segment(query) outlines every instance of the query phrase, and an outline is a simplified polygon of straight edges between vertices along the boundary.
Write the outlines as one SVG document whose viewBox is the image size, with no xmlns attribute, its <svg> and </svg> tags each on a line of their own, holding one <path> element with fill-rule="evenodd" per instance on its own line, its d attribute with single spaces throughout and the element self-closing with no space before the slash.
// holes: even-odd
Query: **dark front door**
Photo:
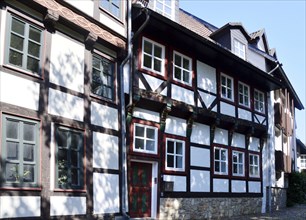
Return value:
<svg viewBox="0 0 306 220">
<path fill-rule="evenodd" d="M 152 164 L 135 162 L 131 162 L 131 165 L 129 175 L 130 180 L 129 191 L 129 212 L 131 217 L 151 217 L 151 190 L 152 168 Z"/>
</svg>

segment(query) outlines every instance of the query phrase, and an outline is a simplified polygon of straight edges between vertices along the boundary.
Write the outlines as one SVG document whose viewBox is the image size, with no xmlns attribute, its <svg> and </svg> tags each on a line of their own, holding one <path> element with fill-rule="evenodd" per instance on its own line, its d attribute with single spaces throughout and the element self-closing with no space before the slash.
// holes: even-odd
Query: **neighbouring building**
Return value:
<svg viewBox="0 0 306 220">
<path fill-rule="evenodd" d="M 265 30 L 260 30 L 249 34 L 241 23 L 229 23 L 219 28 L 179 8 L 179 0 L 123 0 L 34 0 L 24 1 L 2 0 L 0 4 L 0 214 L 0 218 L 59 219 L 63 218 L 94 219 L 148 218 L 157 219 L 206 219 L 263 212 L 281 207 L 285 198 L 287 176 L 299 163 L 295 155 L 303 152 L 295 142 L 295 110 L 304 108 L 277 59 L 275 50 L 269 47 Z"/>
<path fill-rule="evenodd" d="M 296 171 L 301 172 L 306 172 L 306 147 L 305 145 L 300 139 L 296 139 L 296 145 L 297 151 L 296 149 L 297 156 L 297 160 L 296 164 L 297 166 Z"/>
<path fill-rule="evenodd" d="M 126 53 L 127 27 L 126 13 L 127 1 L 106 1 L 42 0 L 16 1 L 8 0 L 0 2 L 0 69 L 1 175 L 0 198 L 0 218 L 39 218 L 44 219 L 77 216 L 84 219 L 101 218 L 122 213 L 122 181 L 124 172 L 122 168 L 121 151 L 122 138 L 120 89 L 120 66 Z"/>
</svg>

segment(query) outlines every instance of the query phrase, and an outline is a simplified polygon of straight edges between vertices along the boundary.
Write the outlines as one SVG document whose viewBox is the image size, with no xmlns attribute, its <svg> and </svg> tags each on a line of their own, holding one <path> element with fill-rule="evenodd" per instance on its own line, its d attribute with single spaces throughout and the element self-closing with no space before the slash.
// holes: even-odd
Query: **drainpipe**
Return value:
<svg viewBox="0 0 306 220">
<path fill-rule="evenodd" d="M 146 20 L 134 35 L 132 39 L 132 20 L 131 15 L 132 17 L 132 0 L 128 0 L 127 3 L 127 43 L 128 53 L 127 55 L 120 65 L 120 72 L 119 76 L 120 80 L 120 100 L 121 122 L 121 139 L 122 153 L 121 155 L 122 159 L 121 170 L 122 168 L 121 177 L 121 181 L 122 185 L 121 192 L 121 211 L 124 219 L 130 219 L 130 216 L 127 215 L 127 205 L 126 207 L 127 199 L 127 167 L 126 134 L 126 116 L 125 103 L 124 82 L 124 78 L 123 76 L 124 72 L 123 68 L 129 61 L 130 63 L 129 70 L 129 74 L 133 75 L 132 74 L 133 69 L 131 63 L 133 43 L 133 39 L 138 36 L 148 22 L 149 20 L 149 14 L 147 8 L 143 8 L 142 11 L 145 11 L 146 15 Z M 133 104 L 132 103 L 132 87 L 133 83 L 132 81 L 132 77 L 130 77 L 129 84 L 129 105 Z"/>
<path fill-rule="evenodd" d="M 123 69 L 125 64 L 130 60 L 131 54 L 131 0 L 127 0 L 127 41 L 128 53 L 127 55 L 120 65 L 120 72 L 119 76 L 120 80 L 120 100 L 121 122 L 121 141 L 122 151 L 121 158 L 122 156 L 121 171 L 121 182 L 122 186 L 121 191 L 121 210 L 123 217 L 123 219 L 129 219 L 130 217 L 126 214 L 127 210 L 126 202 L 127 198 L 126 196 L 127 186 L 127 171 L 126 138 L 126 125 L 125 120 L 126 116 L 125 109 L 125 102 L 124 83 L 124 79 L 123 75 L 124 73 Z"/>
</svg>

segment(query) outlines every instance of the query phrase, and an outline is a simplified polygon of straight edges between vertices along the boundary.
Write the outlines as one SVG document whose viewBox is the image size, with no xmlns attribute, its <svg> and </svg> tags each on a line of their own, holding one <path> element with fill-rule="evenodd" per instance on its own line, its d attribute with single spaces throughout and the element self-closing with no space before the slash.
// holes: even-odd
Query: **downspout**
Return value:
<svg viewBox="0 0 306 220">
<path fill-rule="evenodd" d="M 121 148 L 122 152 L 121 155 L 122 159 L 121 168 L 121 186 L 122 184 L 121 191 L 121 212 L 123 216 L 123 219 L 127 219 L 131 218 L 127 215 L 127 208 L 126 204 L 127 204 L 126 200 L 127 200 L 126 194 L 127 190 L 127 164 L 126 143 L 126 125 L 125 120 L 126 116 L 125 109 L 125 103 L 124 82 L 124 71 L 123 69 L 126 63 L 130 60 L 131 54 L 131 0 L 127 0 L 127 43 L 128 51 L 127 55 L 120 65 L 120 72 L 119 76 L 120 80 L 120 100 L 121 122 Z"/>
</svg>

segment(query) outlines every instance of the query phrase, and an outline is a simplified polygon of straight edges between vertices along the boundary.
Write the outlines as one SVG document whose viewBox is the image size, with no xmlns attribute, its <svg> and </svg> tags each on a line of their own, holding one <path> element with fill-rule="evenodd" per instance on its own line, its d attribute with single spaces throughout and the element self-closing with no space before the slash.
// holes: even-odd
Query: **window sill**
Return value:
<svg viewBox="0 0 306 220">
<path fill-rule="evenodd" d="M 92 99 L 104 102 L 111 103 L 117 105 L 117 104 L 116 100 L 109 99 L 102 96 L 97 95 L 93 93 L 90 93 L 90 96 Z"/>
<path fill-rule="evenodd" d="M 174 80 L 173 78 L 172 83 L 178 86 L 182 87 L 186 89 L 193 90 L 192 82 L 191 84 L 185 83 L 184 83 L 181 81 L 179 81 L 175 79 Z"/>
<path fill-rule="evenodd" d="M 17 187 L 9 186 L 2 186 L 1 188 L 0 186 L 0 190 L 4 190 L 15 191 L 40 191 L 43 189 L 40 187 L 29 187 L 15 186 Z"/>
<path fill-rule="evenodd" d="M 33 73 L 17 67 L 9 64 L 3 64 L 3 67 L 10 70 L 15 71 L 22 74 L 32 77 L 37 78 L 35 79 L 43 80 L 43 77 L 40 75 Z"/>
<path fill-rule="evenodd" d="M 85 189 L 61 189 L 57 188 L 52 191 L 57 192 L 62 192 L 77 193 L 85 193 L 88 191 Z"/>
</svg>

